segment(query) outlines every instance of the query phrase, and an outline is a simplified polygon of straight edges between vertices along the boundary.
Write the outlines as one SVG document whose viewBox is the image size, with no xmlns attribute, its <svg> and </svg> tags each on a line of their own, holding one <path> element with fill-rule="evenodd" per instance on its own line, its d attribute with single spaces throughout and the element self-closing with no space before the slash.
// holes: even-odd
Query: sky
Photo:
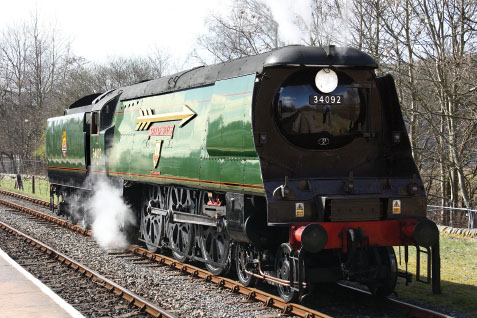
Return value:
<svg viewBox="0 0 477 318">
<path fill-rule="evenodd" d="M 55 27 L 61 36 L 71 42 L 73 53 L 90 61 L 101 63 L 113 56 L 146 56 L 157 48 L 168 52 L 174 60 L 183 63 L 195 44 L 197 36 L 206 31 L 205 20 L 210 13 L 227 14 L 233 0 L 127 0 L 85 0 L 81 1 L 59 0 L 4 0 L 1 5 L 0 16 L 0 32 L 9 26 L 20 24 L 28 20 L 36 10 L 42 22 Z M 308 17 L 310 0 L 263 0 L 270 7 L 275 18 L 278 22 L 280 35 L 288 43 L 300 43 L 301 34 L 293 22 L 297 15 Z"/>
</svg>

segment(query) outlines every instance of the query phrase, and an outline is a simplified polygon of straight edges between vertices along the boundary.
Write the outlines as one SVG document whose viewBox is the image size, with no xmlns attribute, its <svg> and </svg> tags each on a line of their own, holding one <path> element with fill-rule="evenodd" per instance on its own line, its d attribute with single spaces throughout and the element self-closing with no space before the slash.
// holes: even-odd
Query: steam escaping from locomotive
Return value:
<svg viewBox="0 0 477 318">
<path fill-rule="evenodd" d="M 107 249 L 120 249 L 128 247 L 129 243 L 124 229 L 131 225 L 135 225 L 135 220 L 134 215 L 130 207 L 126 204 L 122 198 L 121 190 L 111 185 L 108 181 L 103 178 L 98 178 L 95 182 L 96 191 L 88 203 L 88 208 L 92 221 L 92 229 L 93 237 L 102 248 Z"/>
</svg>

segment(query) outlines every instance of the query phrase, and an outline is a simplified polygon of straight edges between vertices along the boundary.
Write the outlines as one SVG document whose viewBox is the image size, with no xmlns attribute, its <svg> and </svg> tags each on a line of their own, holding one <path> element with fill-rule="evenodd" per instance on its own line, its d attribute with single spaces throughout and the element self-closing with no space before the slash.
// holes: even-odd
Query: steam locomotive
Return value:
<svg viewBox="0 0 477 318">
<path fill-rule="evenodd" d="M 48 174 L 51 185 L 51 200 L 59 200 L 59 213 L 67 214 L 75 221 L 88 220 L 88 211 L 72 212 L 72 200 L 87 199 L 95 190 L 95 184 L 88 181 L 90 176 L 103 175 L 121 189 L 123 197 L 136 211 L 139 226 L 135 235 L 152 251 L 168 249 L 178 261 L 200 260 L 214 275 L 223 275 L 234 269 L 241 283 L 248 286 L 261 279 L 277 286 L 279 295 L 288 301 L 294 301 L 318 283 L 342 280 L 356 281 L 367 285 L 373 294 L 388 295 L 394 291 L 399 273 L 393 246 L 414 246 L 434 249 L 433 265 L 438 267 L 438 232 L 435 224 L 426 219 L 426 194 L 413 158 L 393 79 L 390 75 L 379 77 L 375 76 L 376 62 L 368 55 L 354 48 L 289 46 L 263 54 L 198 68 L 102 93 L 85 96 L 71 105 L 62 116 L 49 119 L 47 125 Z"/>
</svg>

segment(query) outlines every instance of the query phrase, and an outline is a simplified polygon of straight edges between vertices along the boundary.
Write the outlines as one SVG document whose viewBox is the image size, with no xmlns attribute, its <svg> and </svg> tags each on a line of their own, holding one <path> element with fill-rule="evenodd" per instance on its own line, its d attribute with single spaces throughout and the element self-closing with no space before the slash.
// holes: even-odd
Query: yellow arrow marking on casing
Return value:
<svg viewBox="0 0 477 318">
<path fill-rule="evenodd" d="M 190 109 L 187 105 L 183 105 L 183 112 L 177 112 L 167 113 L 153 114 L 153 109 L 140 109 L 141 115 L 142 116 L 138 116 L 136 120 L 137 125 L 135 130 L 145 130 L 149 129 L 150 125 L 155 122 L 161 122 L 170 121 L 181 120 L 179 127 L 183 126 L 191 119 L 196 116 L 196 113 Z"/>
</svg>

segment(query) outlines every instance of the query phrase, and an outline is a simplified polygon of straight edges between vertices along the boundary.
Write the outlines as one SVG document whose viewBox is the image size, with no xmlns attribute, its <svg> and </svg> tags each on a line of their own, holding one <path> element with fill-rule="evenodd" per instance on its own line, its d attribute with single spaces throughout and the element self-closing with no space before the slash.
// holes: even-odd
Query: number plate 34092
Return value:
<svg viewBox="0 0 477 318">
<path fill-rule="evenodd" d="M 314 105 L 319 104 L 317 105 L 328 104 L 343 104 L 343 95 L 328 95 L 321 94 L 317 95 L 310 95 L 309 98 L 309 103 L 310 105 Z"/>
</svg>

